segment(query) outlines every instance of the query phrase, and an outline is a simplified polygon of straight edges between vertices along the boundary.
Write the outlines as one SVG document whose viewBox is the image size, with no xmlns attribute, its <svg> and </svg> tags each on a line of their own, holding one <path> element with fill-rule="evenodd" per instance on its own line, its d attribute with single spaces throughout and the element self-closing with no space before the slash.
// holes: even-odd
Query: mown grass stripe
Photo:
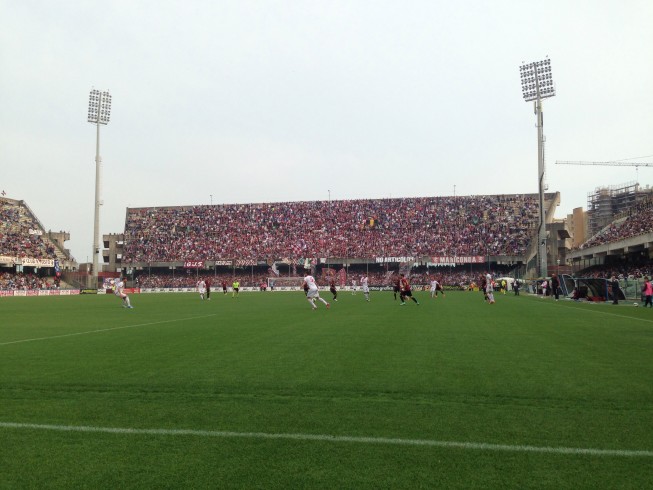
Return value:
<svg viewBox="0 0 653 490">
<path fill-rule="evenodd" d="M 106 332 L 111 331 L 148 326 L 191 320 L 205 318 L 218 315 L 216 314 L 209 314 L 200 316 L 172 319 L 160 321 L 114 327 L 71 333 L 52 336 L 24 339 L 0 343 L 0 346 L 23 343 L 55 339 Z"/>
<path fill-rule="evenodd" d="M 100 433 L 139 435 L 186 436 L 225 438 L 244 438 L 282 440 L 312 441 L 342 443 L 355 443 L 389 445 L 436 447 L 469 450 L 540 453 L 610 457 L 625 457 L 629 458 L 638 457 L 649 458 L 653 457 L 653 451 L 562 447 L 554 447 L 523 445 L 511 445 L 473 442 L 443 441 L 423 439 L 410 439 L 375 437 L 340 436 L 317 434 L 219 431 L 182 429 L 147 429 L 57 425 L 6 422 L 0 422 L 0 428 L 11 429 L 45 430 L 67 432 Z"/>
</svg>

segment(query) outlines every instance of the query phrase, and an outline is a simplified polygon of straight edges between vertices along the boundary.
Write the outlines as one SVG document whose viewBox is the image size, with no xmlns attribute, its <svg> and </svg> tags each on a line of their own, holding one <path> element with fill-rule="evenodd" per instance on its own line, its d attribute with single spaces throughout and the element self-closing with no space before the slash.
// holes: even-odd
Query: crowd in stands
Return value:
<svg viewBox="0 0 653 490">
<path fill-rule="evenodd" d="M 475 196 L 270 203 L 163 208 L 128 208 L 125 226 L 124 263 L 164 262 L 188 260 L 208 260 L 236 258 L 337 257 L 410 256 L 438 255 L 443 256 L 521 255 L 526 252 L 538 223 L 538 200 L 536 195 L 487 195 Z"/>
<path fill-rule="evenodd" d="M 54 278 L 40 277 L 34 274 L 30 273 L 0 272 L 0 290 L 27 290 L 50 289 L 54 289 L 58 288 L 58 281 Z"/>
<path fill-rule="evenodd" d="M 22 201 L 18 201 L 0 198 L 0 255 L 36 258 L 56 258 L 55 251 L 51 245 L 45 243 L 40 233 L 40 226 L 27 208 L 23 205 Z"/>
<path fill-rule="evenodd" d="M 608 265 L 598 265 L 589 267 L 575 273 L 574 274 L 575 277 L 593 278 L 602 278 L 609 279 L 614 276 L 620 280 L 639 280 L 645 277 L 653 278 L 653 263 L 649 262 L 638 265 L 620 265 L 616 264 Z"/>
<path fill-rule="evenodd" d="M 653 200 L 647 200 L 630 209 L 628 215 L 623 219 L 617 220 L 609 225 L 596 235 L 580 246 L 581 250 L 582 249 L 614 242 L 633 237 L 653 232 Z"/>
</svg>

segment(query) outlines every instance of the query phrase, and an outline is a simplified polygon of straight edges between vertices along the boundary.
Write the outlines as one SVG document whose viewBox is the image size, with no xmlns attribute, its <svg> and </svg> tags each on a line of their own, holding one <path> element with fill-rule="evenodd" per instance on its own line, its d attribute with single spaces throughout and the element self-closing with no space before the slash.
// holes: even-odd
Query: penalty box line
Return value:
<svg viewBox="0 0 653 490">
<path fill-rule="evenodd" d="M 539 446 L 495 444 L 489 443 L 446 441 L 375 437 L 340 436 L 315 434 L 247 432 L 198 430 L 184 429 L 148 429 L 58 425 L 0 422 L 0 428 L 87 433 L 98 433 L 136 435 L 179 436 L 188 436 L 218 438 L 240 438 L 278 440 L 312 441 L 338 443 L 354 443 L 386 445 L 414 446 L 502 452 L 516 452 L 595 456 L 603 457 L 653 458 L 653 451 L 645 450 L 630 450 Z"/>
<path fill-rule="evenodd" d="M 43 337 L 18 340 L 0 343 L 0 346 L 23 343 L 62 338 L 75 336 L 92 334 L 118 330 L 132 328 L 164 324 L 188 320 L 191 320 L 216 316 L 217 314 L 206 315 L 167 320 L 130 325 L 106 328 L 80 332 Z"/>
</svg>

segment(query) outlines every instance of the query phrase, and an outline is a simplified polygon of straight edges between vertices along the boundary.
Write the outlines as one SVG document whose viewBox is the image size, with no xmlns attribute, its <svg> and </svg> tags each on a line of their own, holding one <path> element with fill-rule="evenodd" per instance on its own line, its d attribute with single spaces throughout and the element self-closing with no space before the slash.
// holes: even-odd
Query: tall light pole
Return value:
<svg viewBox="0 0 653 490">
<path fill-rule="evenodd" d="M 92 89 L 89 97 L 88 122 L 96 125 L 96 159 L 95 200 L 94 223 L 93 256 L 93 261 L 92 276 L 95 282 L 94 287 L 97 287 L 97 280 L 99 269 L 100 240 L 99 221 L 100 207 L 102 204 L 100 192 L 101 172 L 100 139 L 100 125 L 107 125 L 110 119 L 111 101 L 111 96 L 108 91 L 101 92 L 96 89 Z"/>
<path fill-rule="evenodd" d="M 545 174 L 542 99 L 555 96 L 555 89 L 551 74 L 550 59 L 540 61 L 531 63 L 522 64 L 520 68 L 523 97 L 526 102 L 534 101 L 534 108 L 537 119 L 538 139 L 538 177 L 539 209 L 538 246 L 538 272 L 540 276 L 547 277 L 546 228 L 544 202 L 544 185 Z"/>
</svg>

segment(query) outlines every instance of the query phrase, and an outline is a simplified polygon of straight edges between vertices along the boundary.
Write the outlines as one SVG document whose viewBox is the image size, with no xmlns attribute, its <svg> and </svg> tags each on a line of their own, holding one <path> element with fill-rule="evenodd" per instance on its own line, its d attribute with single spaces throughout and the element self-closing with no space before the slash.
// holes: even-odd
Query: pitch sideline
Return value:
<svg viewBox="0 0 653 490">
<path fill-rule="evenodd" d="M 183 429 L 147 429 L 57 425 L 7 422 L 0 422 L 0 428 L 9 429 L 43 430 L 65 432 L 98 433 L 135 435 L 186 436 L 222 438 L 241 438 L 279 440 L 313 441 L 339 443 L 355 443 L 385 445 L 416 446 L 472 450 L 504 452 L 518 452 L 581 455 L 602 457 L 653 458 L 653 451 L 562 447 L 545 447 L 526 445 L 511 445 L 473 442 L 443 441 L 423 439 L 410 439 L 375 437 L 347 436 L 339 436 L 319 434 L 247 432 L 199 430 Z"/>
<path fill-rule="evenodd" d="M 546 305 L 548 304 L 555 307 L 563 307 L 569 309 L 591 312 L 621 318 L 649 323 L 653 323 L 653 319 L 636 317 L 618 314 L 610 311 L 601 311 L 600 308 L 609 307 L 606 305 L 597 303 L 591 304 L 598 309 L 587 308 L 583 307 L 590 304 L 580 303 L 576 303 L 582 306 L 578 308 L 572 306 L 573 303 L 567 303 L 566 300 L 557 303 L 547 298 L 537 304 Z M 534 295 L 526 298 L 533 299 L 540 297 Z"/>
</svg>

